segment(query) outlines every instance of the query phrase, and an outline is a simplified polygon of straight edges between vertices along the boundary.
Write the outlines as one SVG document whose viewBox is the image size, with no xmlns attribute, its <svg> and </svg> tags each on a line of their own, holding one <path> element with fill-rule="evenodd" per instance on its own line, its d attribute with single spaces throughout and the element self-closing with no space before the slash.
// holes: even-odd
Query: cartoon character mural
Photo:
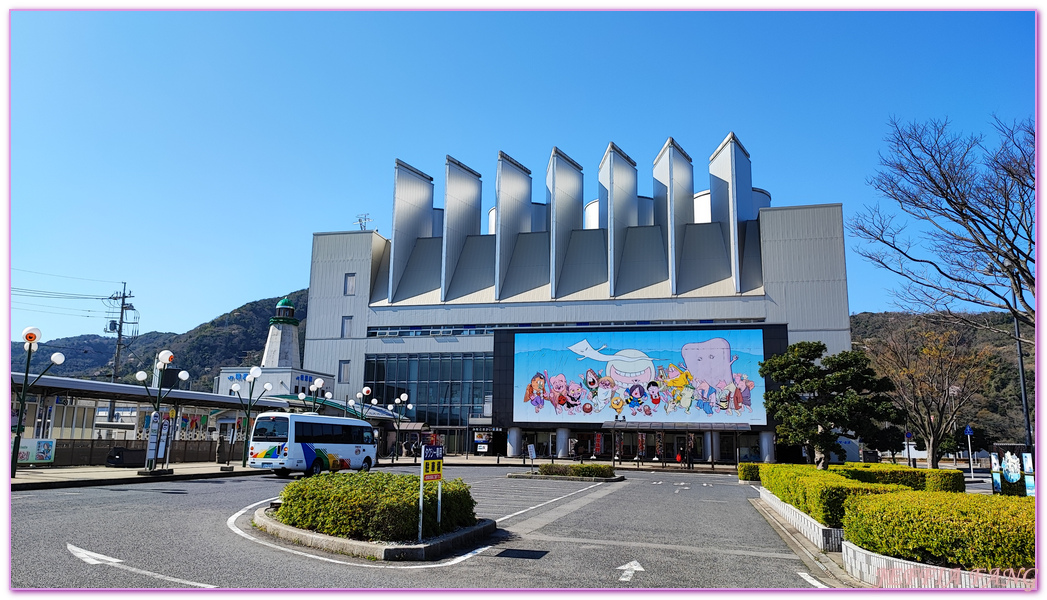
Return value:
<svg viewBox="0 0 1047 600">
<path fill-rule="evenodd" d="M 763 331 L 756 328 L 729 330 L 674 330 L 591 332 L 529 332 L 516 334 L 516 372 L 529 378 L 515 379 L 515 393 L 535 410 L 513 409 L 518 420 L 597 423 L 608 421 L 607 413 L 599 414 L 608 407 L 617 415 L 628 414 L 642 422 L 735 422 L 766 425 L 766 413 L 762 405 L 763 381 L 750 379 L 763 357 Z M 543 410 L 547 403 L 552 405 L 553 411 Z"/>
<path fill-rule="evenodd" d="M 610 377 L 601 377 L 598 381 L 598 391 L 595 399 L 596 403 L 595 408 L 596 412 L 600 412 L 604 408 L 610 403 L 615 395 L 615 391 L 616 387 L 614 379 Z"/>
<path fill-rule="evenodd" d="M 647 354 L 639 350 L 633 349 L 620 350 L 613 355 L 605 355 L 598 352 L 607 346 L 602 346 L 599 350 L 593 349 L 587 340 L 583 340 L 569 347 L 569 349 L 584 358 L 606 361 L 606 374 L 615 381 L 619 396 L 624 397 L 628 395 L 628 389 L 635 384 L 645 384 L 653 378 L 655 373 L 654 363 Z"/>
<path fill-rule="evenodd" d="M 546 399 L 552 404 L 556 414 L 560 414 L 568 403 L 567 388 L 567 382 L 566 377 L 562 372 L 548 380 L 551 387 Z"/>
<path fill-rule="evenodd" d="M 528 402 L 535 407 L 535 413 L 539 412 L 544 405 L 545 401 L 545 376 L 541 373 L 536 372 L 526 390 L 524 397 L 524 402 Z"/>
<path fill-rule="evenodd" d="M 575 414 L 580 408 L 583 401 L 588 399 L 588 393 L 584 391 L 581 383 L 572 381 L 568 384 L 567 391 L 567 400 L 566 407 L 568 411 L 568 414 Z"/>
</svg>

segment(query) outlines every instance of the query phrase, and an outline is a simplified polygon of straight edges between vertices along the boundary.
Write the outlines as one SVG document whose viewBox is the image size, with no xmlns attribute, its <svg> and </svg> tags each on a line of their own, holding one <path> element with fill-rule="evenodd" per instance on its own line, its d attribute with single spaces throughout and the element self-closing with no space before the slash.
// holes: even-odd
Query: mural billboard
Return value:
<svg viewBox="0 0 1047 600">
<path fill-rule="evenodd" d="M 622 414 L 629 422 L 718 423 L 766 425 L 767 419 L 763 404 L 764 382 L 758 375 L 758 363 L 763 360 L 763 330 L 665 330 L 647 331 L 515 333 L 513 413 L 515 422 L 574 423 L 602 423 Z"/>
</svg>

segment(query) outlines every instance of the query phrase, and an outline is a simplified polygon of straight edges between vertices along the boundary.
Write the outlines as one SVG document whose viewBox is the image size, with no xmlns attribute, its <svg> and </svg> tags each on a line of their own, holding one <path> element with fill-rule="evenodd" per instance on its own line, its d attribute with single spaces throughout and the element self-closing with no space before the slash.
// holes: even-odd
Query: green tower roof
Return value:
<svg viewBox="0 0 1047 600">
<path fill-rule="evenodd" d="M 293 309 L 295 307 L 290 300 L 286 297 L 279 301 L 276 307 L 279 308 L 284 308 L 284 307 Z"/>
</svg>

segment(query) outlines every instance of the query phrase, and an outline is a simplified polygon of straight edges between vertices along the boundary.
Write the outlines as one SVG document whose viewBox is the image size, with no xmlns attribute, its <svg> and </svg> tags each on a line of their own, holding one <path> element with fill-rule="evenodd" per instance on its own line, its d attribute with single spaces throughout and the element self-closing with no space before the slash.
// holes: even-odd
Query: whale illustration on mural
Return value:
<svg viewBox="0 0 1047 600">
<path fill-rule="evenodd" d="M 599 353 L 607 346 L 603 346 L 599 349 L 593 349 L 588 340 L 583 340 L 569 347 L 573 353 L 580 355 L 579 360 L 586 358 L 606 363 L 606 376 L 613 378 L 622 397 L 627 396 L 627 391 L 632 385 L 639 384 L 645 386 L 651 381 L 655 379 L 655 368 L 652 359 L 644 352 L 634 349 L 623 349 L 612 355 Z"/>
</svg>

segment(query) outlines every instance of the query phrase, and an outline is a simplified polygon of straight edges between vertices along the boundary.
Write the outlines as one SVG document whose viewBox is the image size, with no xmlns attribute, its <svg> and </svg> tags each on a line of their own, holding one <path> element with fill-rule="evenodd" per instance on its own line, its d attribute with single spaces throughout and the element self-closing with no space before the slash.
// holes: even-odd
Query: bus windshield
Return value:
<svg viewBox="0 0 1047 600">
<path fill-rule="evenodd" d="M 282 442 L 286 442 L 288 438 L 288 418 L 284 416 L 268 416 L 256 420 L 252 439 L 256 441 Z"/>
</svg>

